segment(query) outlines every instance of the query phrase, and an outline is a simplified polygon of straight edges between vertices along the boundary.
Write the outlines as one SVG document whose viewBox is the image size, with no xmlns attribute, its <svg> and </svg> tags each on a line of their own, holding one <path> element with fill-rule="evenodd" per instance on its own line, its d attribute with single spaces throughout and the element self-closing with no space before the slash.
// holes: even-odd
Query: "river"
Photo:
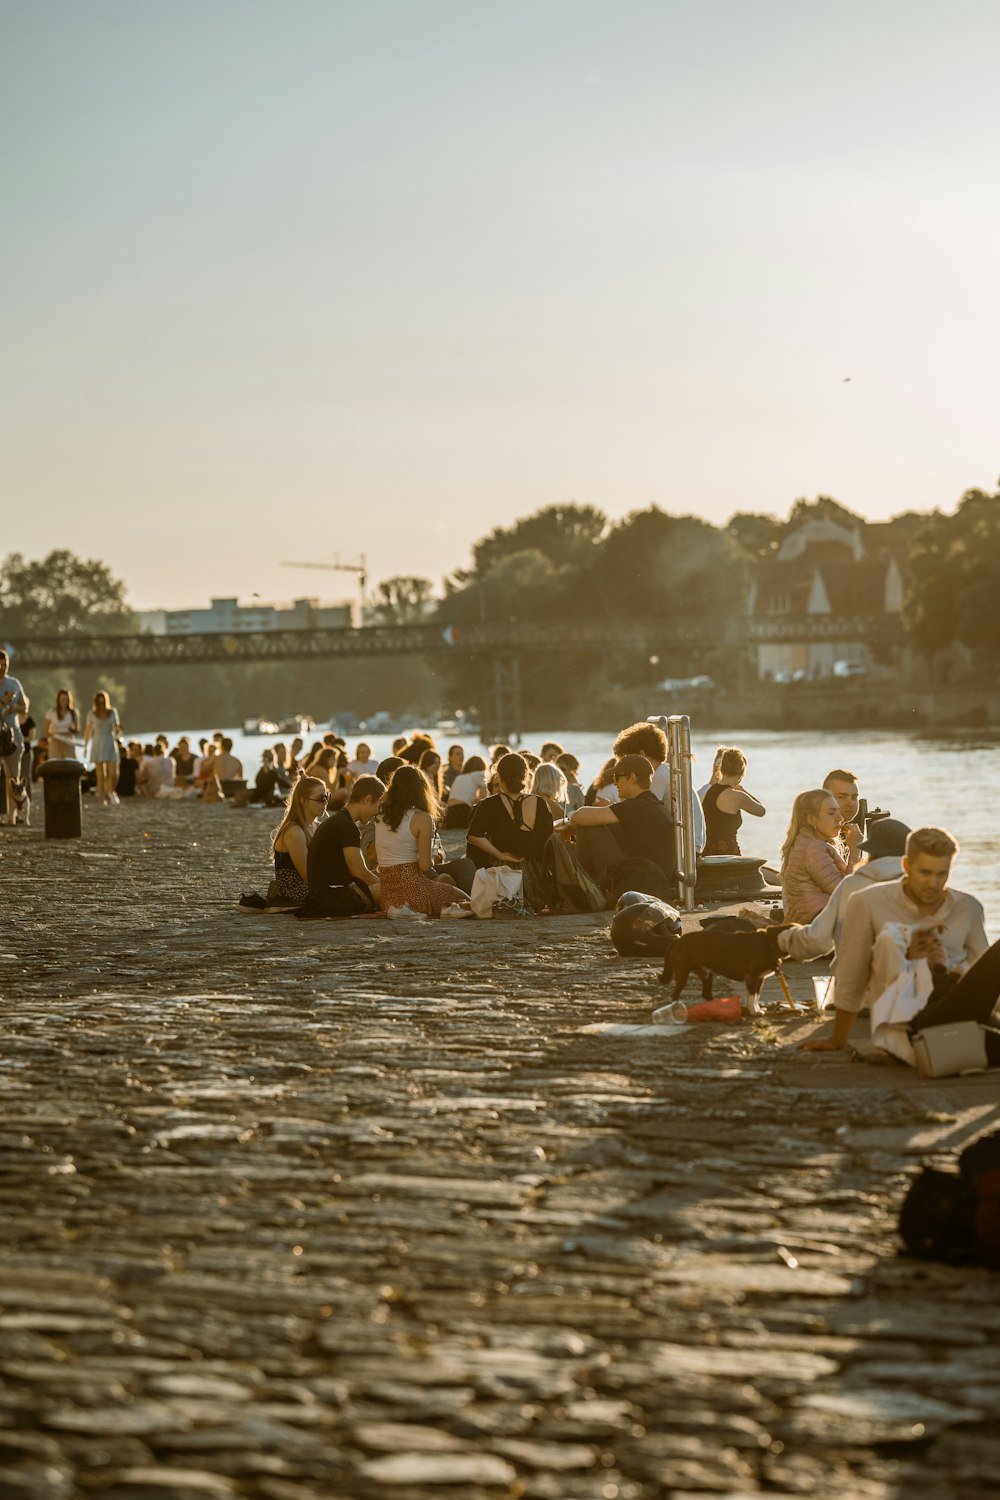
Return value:
<svg viewBox="0 0 1000 1500">
<path fill-rule="evenodd" d="M 896 732 L 715 731 L 701 735 L 693 725 L 696 787 L 709 779 L 715 748 L 720 743 L 739 745 L 749 758 L 745 786 L 762 800 L 768 812 L 759 821 L 745 816 L 741 837 L 743 851 L 775 862 L 787 827 L 792 800 L 798 791 L 820 785 L 828 770 L 839 768 L 855 771 L 870 806 L 880 806 L 913 827 L 931 823 L 951 830 L 961 846 L 954 873 L 954 884 L 978 896 L 986 906 L 989 931 L 1000 930 L 1000 740 L 974 732 L 919 736 Z M 524 744 L 537 749 L 544 740 L 555 739 L 580 759 L 582 783 L 589 782 L 610 753 L 611 735 L 555 731 L 526 735 Z M 248 778 L 254 778 L 262 751 L 272 740 L 228 730 Z M 391 736 L 365 736 L 377 761 L 391 752 Z M 463 737 L 468 755 L 481 749 L 473 738 Z M 349 738 L 348 753 L 353 757 L 359 736 Z M 437 736 L 439 750 L 447 750 L 448 736 Z M 188 732 L 193 746 L 205 730 Z M 145 733 L 136 737 L 146 742 L 152 735 Z"/>
</svg>

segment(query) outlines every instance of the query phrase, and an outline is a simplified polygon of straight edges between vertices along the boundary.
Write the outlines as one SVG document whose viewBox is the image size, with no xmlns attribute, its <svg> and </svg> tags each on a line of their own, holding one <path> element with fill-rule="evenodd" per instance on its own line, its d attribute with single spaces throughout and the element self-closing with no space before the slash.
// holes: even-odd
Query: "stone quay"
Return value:
<svg viewBox="0 0 1000 1500">
<path fill-rule="evenodd" d="M 272 812 L 141 801 L 107 812 L 87 806 L 80 843 L 44 842 L 38 829 L 0 830 L 2 1047 L 0 1051 L 0 1495 L 10 1500 L 382 1500 L 386 1499 L 693 1500 L 695 1496 L 966 1500 L 1000 1494 L 1000 1300 L 995 1276 L 902 1259 L 894 1223 L 910 1173 L 927 1153 L 950 1153 L 1000 1118 L 994 1078 L 928 1083 L 860 1047 L 848 1058 L 796 1053 L 790 1045 L 817 1028 L 811 1015 L 633 1033 L 666 998 L 653 963 L 614 955 L 606 915 L 498 923 L 312 922 L 238 914 L 239 893 L 265 887 Z M 789 966 L 795 996 L 812 995 L 811 969 Z"/>
</svg>

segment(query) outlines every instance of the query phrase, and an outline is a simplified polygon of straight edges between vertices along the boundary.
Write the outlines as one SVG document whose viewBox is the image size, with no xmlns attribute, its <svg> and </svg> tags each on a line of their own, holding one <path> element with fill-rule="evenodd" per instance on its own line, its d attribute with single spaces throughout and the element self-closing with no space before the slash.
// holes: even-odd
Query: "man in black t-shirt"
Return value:
<svg viewBox="0 0 1000 1500">
<path fill-rule="evenodd" d="M 617 804 L 578 808 L 567 821 L 576 833 L 577 853 L 583 866 L 603 887 L 609 884 L 614 866 L 626 858 L 647 858 L 657 865 L 671 886 L 676 880 L 676 856 L 673 819 L 669 810 L 650 790 L 653 772 L 651 763 L 642 754 L 629 754 L 619 758 L 615 765 L 614 778 L 619 797 Z"/>
<path fill-rule="evenodd" d="M 378 901 L 379 889 L 378 877 L 365 863 L 361 850 L 361 825 L 367 824 L 376 814 L 379 802 L 385 791 L 385 785 L 375 776 L 361 776 L 352 783 L 349 803 L 322 821 L 311 838 L 307 858 L 307 875 L 310 897 L 332 887 L 354 885 L 372 897 L 375 905 Z"/>
</svg>

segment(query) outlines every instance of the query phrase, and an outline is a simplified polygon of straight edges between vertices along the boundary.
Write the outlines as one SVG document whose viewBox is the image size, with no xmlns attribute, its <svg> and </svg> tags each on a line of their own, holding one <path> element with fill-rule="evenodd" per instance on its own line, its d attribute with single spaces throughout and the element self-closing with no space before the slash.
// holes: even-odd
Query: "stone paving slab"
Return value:
<svg viewBox="0 0 1000 1500">
<path fill-rule="evenodd" d="M 137 803 L 113 813 L 87 808 L 81 846 L 44 842 L 38 830 L 0 830 L 0 1188 L 0 1496 L 277 1500 L 523 1496 L 615 1500 L 704 1495 L 960 1499 L 1000 1494 L 1000 1301 L 996 1277 L 904 1261 L 892 1230 L 899 1199 L 923 1152 L 950 1152 L 1000 1118 L 995 1077 L 924 1083 L 900 1066 L 793 1052 L 817 1021 L 774 1014 L 754 1023 L 629 1032 L 593 1028 L 643 1025 L 665 996 L 650 962 L 616 958 L 603 916 L 502 923 L 305 922 L 237 915 L 238 892 L 263 887 L 271 813 Z M 812 968 L 788 969 L 796 999 L 812 996 Z"/>
</svg>

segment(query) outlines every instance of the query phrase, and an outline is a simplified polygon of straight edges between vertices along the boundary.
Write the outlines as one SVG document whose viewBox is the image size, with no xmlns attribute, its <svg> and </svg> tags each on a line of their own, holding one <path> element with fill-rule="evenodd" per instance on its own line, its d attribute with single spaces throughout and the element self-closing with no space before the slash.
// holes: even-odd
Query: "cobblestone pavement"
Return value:
<svg viewBox="0 0 1000 1500">
<path fill-rule="evenodd" d="M 582 1030 L 593 1023 L 643 1020 L 664 997 L 649 963 L 616 959 L 601 917 L 490 924 L 311 923 L 236 915 L 235 896 L 264 884 L 268 813 L 170 804 L 86 812 L 83 842 L 45 843 L 37 829 L 0 833 L 2 1044 L 0 1051 L 0 1497 L 156 1500 L 502 1497 L 632 1500 L 705 1494 L 970 1500 L 1000 1493 L 1000 1300 L 997 1279 L 899 1259 L 892 1224 L 908 1173 L 924 1151 L 954 1147 L 999 1118 L 994 1079 L 923 1085 L 907 1069 L 791 1053 L 786 1044 L 816 1023 L 796 1018 L 632 1037 Z"/>
</svg>

